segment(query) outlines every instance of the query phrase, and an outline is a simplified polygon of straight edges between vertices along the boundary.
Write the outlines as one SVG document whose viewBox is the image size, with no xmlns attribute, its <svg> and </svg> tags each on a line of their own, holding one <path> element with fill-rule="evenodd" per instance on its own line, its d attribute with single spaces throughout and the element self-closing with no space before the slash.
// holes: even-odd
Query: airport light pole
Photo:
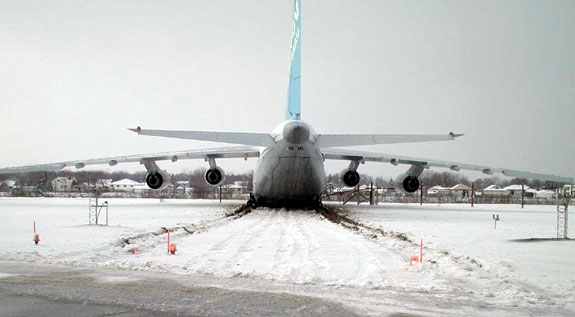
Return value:
<svg viewBox="0 0 575 317">
<path fill-rule="evenodd" d="M 475 191 L 474 182 L 472 182 L 471 191 L 471 207 L 474 207 L 474 193 Z"/>
<path fill-rule="evenodd" d="M 524 184 L 522 184 L 521 187 L 522 187 L 521 194 L 521 207 L 523 210 L 524 206 L 524 199 L 525 193 Z"/>
</svg>

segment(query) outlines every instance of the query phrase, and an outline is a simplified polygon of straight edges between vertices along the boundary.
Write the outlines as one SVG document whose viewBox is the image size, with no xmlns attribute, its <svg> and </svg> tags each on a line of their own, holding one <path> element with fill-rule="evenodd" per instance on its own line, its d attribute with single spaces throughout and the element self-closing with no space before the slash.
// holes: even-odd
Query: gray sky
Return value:
<svg viewBox="0 0 575 317">
<path fill-rule="evenodd" d="M 292 1 L 217 1 L 13 1 L 0 1 L 0 148 L 0 167 L 140 153 L 216 147 L 222 144 L 137 136 L 125 129 L 139 125 L 145 128 L 269 132 L 283 120 L 287 88 Z M 361 147 L 354 149 L 442 159 L 575 177 L 575 1 L 400 1 L 302 0 L 302 117 L 319 133 L 466 133 L 464 137 L 452 142 Z M 368 162 L 359 171 L 379 175 L 397 175 L 407 168 Z M 254 168 L 256 160 L 220 160 L 223 169 L 238 172 Z M 159 164 L 171 172 L 207 165 L 199 160 Z M 326 165 L 329 173 L 341 170 L 348 162 L 331 162 Z M 114 169 L 136 170 L 142 168 L 135 164 Z"/>
</svg>

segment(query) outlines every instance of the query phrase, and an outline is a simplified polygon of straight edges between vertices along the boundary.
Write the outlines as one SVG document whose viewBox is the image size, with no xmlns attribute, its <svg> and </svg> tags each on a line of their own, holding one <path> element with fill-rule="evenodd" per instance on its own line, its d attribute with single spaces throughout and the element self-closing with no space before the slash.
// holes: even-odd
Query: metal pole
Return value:
<svg viewBox="0 0 575 317">
<path fill-rule="evenodd" d="M 219 188 L 219 201 L 221 204 L 222 200 L 222 185 L 220 185 Z"/>
<path fill-rule="evenodd" d="M 374 201 L 373 182 L 371 182 L 370 187 L 370 205 L 374 205 Z"/>
<path fill-rule="evenodd" d="M 95 214 L 96 226 L 98 223 L 99 214 L 98 209 L 98 196 L 96 196 L 96 201 L 95 206 L 96 216 Z"/>
<path fill-rule="evenodd" d="M 424 205 L 423 204 L 423 183 L 420 183 L 420 206 Z"/>
<path fill-rule="evenodd" d="M 474 194 L 475 190 L 474 186 L 474 182 L 472 182 L 471 197 L 471 207 L 474 207 Z"/>
<path fill-rule="evenodd" d="M 521 208 L 524 208 L 524 195 L 525 193 L 524 186 L 522 183 L 521 187 L 522 185 L 521 200 Z"/>
</svg>

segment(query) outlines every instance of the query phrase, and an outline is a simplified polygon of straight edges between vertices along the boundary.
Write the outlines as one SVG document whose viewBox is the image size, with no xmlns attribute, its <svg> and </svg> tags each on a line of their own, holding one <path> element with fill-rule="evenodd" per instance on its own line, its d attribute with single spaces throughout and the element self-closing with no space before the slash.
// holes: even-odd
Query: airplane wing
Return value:
<svg viewBox="0 0 575 317">
<path fill-rule="evenodd" d="M 462 134 L 454 134 L 452 131 L 448 134 L 442 135 L 413 135 L 391 134 L 317 134 L 315 143 L 318 148 L 325 148 L 345 146 L 355 146 L 381 144 L 404 143 L 420 142 L 439 141 L 444 141 L 453 140 L 457 137 L 464 135 Z"/>
<path fill-rule="evenodd" d="M 259 157 L 260 153 L 258 147 L 245 146 L 237 147 L 229 147 L 183 151 L 141 154 L 93 159 L 70 161 L 46 164 L 33 165 L 16 167 L 4 168 L 0 168 L 0 174 L 20 173 L 44 171 L 57 171 L 69 166 L 73 166 L 77 168 L 82 168 L 87 165 L 98 165 L 107 164 L 112 166 L 123 163 L 169 160 L 173 162 L 183 159 L 197 159 L 220 158 L 238 158 Z"/>
<path fill-rule="evenodd" d="M 471 170 L 483 172 L 484 174 L 491 175 L 494 173 L 500 173 L 506 176 L 512 177 L 533 179 L 572 184 L 575 178 L 528 172 L 509 169 L 497 168 L 477 165 L 465 164 L 454 162 L 412 157 L 384 154 L 369 152 L 356 151 L 341 149 L 321 149 L 325 159 L 344 160 L 351 160 L 363 162 L 367 161 L 391 163 L 393 165 L 403 164 L 416 165 L 422 165 L 427 168 L 432 167 L 448 168 L 454 171 L 465 170 Z"/>
<path fill-rule="evenodd" d="M 201 131 L 166 130 L 159 130 L 143 129 L 140 127 L 128 130 L 138 133 L 140 135 L 154 136 L 172 138 L 188 139 L 227 143 L 257 146 L 262 146 L 269 147 L 275 144 L 273 137 L 267 133 L 255 133 L 233 132 L 223 132 Z"/>
</svg>

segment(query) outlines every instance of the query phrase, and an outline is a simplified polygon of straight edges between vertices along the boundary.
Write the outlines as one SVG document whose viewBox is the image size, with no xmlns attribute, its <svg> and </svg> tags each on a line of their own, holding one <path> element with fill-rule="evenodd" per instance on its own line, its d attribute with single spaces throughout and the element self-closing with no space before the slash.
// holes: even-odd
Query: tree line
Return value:
<svg viewBox="0 0 575 317">
<path fill-rule="evenodd" d="M 51 191 L 51 181 L 57 177 L 74 177 L 76 184 L 86 184 L 95 186 L 99 182 L 110 179 L 114 182 L 126 178 L 139 182 L 145 183 L 146 171 L 136 172 L 116 171 L 112 172 L 102 171 L 69 171 L 63 170 L 55 172 L 36 172 L 6 175 L 0 175 L 0 182 L 7 180 L 16 180 L 16 186 L 33 186 L 44 191 Z M 420 176 L 421 183 L 427 188 L 437 185 L 444 187 L 451 187 L 458 184 L 464 184 L 470 187 L 472 181 L 465 175 L 449 171 L 440 172 L 427 170 Z M 475 188 L 482 189 L 493 184 L 503 187 L 513 184 L 523 184 L 537 189 L 548 188 L 552 189 L 559 185 L 538 180 L 532 180 L 516 178 L 510 179 L 504 179 L 497 177 L 487 177 L 474 180 Z M 178 182 L 186 182 L 197 191 L 211 192 L 211 187 L 203 181 L 206 168 L 198 168 L 193 170 L 172 174 L 170 182 L 174 185 Z M 393 178 L 386 176 L 378 176 L 374 177 L 366 174 L 360 174 L 360 185 L 372 183 L 383 188 L 395 186 Z M 253 181 L 253 170 L 240 173 L 227 173 L 224 184 L 232 184 L 236 181 L 247 181 L 248 191 L 252 191 Z M 326 177 L 326 182 L 339 186 L 343 186 L 339 173 L 329 173 Z"/>
</svg>

